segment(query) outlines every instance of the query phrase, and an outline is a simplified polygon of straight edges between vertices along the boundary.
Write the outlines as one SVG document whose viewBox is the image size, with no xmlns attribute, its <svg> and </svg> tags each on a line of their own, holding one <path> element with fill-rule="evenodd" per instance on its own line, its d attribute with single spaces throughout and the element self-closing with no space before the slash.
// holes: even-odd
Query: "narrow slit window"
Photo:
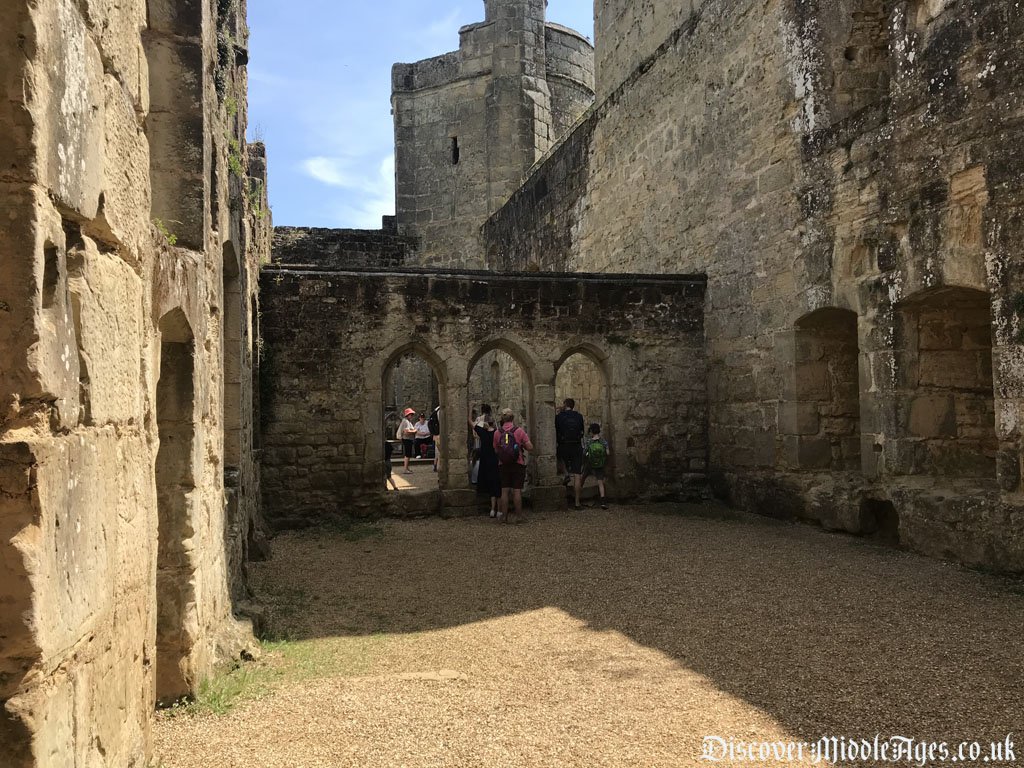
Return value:
<svg viewBox="0 0 1024 768">
<path fill-rule="evenodd" d="M 458 165 L 460 160 L 460 150 L 458 137 L 451 137 L 451 159 L 453 165 Z"/>
<path fill-rule="evenodd" d="M 44 270 L 42 292 L 42 309 L 50 309 L 55 305 L 59 281 L 59 249 L 48 241 L 44 249 Z"/>
</svg>

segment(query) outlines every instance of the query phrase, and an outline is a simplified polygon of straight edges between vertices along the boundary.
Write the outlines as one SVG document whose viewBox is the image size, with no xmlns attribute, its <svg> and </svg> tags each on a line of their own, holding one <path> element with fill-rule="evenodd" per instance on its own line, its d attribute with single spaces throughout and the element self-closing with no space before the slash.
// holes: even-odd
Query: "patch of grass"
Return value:
<svg viewBox="0 0 1024 768">
<path fill-rule="evenodd" d="M 270 695 L 281 686 L 329 676 L 350 677 L 370 673 L 374 659 L 381 653 L 387 637 L 378 633 L 368 636 L 320 638 L 305 640 L 278 639 L 262 641 L 263 657 L 258 661 L 235 665 L 218 673 L 203 683 L 194 699 L 182 701 L 162 711 L 162 717 L 224 716 L 241 704 Z"/>
<path fill-rule="evenodd" d="M 247 193 L 247 197 L 250 210 L 257 219 L 263 219 L 266 213 L 263 207 L 264 187 L 263 181 L 259 179 L 250 179 L 249 187 Z"/>
<path fill-rule="evenodd" d="M 273 667 L 262 662 L 237 663 L 229 668 L 220 670 L 213 676 L 200 684 L 199 690 L 193 699 L 181 701 L 164 710 L 164 716 L 169 717 L 211 715 L 224 716 L 241 703 L 264 696 L 273 690 L 273 685 L 280 675 Z"/>
</svg>

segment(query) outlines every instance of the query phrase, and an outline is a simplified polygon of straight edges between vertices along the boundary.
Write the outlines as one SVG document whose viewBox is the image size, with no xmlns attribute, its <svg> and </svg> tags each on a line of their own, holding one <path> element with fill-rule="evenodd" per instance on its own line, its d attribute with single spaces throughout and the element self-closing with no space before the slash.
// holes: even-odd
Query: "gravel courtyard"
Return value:
<svg viewBox="0 0 1024 768">
<path fill-rule="evenodd" d="M 166 768 L 260 768 L 474 766 L 708 766 L 701 758 L 703 736 L 753 741 L 901 735 L 927 741 L 1001 741 L 1014 733 L 1018 764 L 1024 764 L 1024 592 L 1020 585 L 803 526 L 689 507 L 657 505 L 537 515 L 521 526 L 501 526 L 488 519 L 390 521 L 349 530 L 306 532 L 276 538 L 274 561 L 253 566 L 255 586 L 270 607 L 271 630 L 284 638 L 251 667 L 261 685 L 224 714 L 161 716 L 155 730 L 157 764 Z"/>
</svg>

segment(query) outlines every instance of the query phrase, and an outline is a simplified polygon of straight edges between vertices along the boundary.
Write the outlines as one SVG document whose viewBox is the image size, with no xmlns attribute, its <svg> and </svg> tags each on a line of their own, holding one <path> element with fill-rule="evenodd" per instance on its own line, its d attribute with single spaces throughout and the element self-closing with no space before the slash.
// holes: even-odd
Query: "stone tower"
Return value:
<svg viewBox="0 0 1024 768">
<path fill-rule="evenodd" d="M 518 188 L 526 174 L 594 100 L 593 46 L 577 32 L 545 21 L 546 0 L 485 0 L 485 21 L 460 28 L 460 49 L 419 63 L 394 65 L 392 101 L 396 136 L 396 214 L 399 231 L 422 238 L 419 254 L 424 265 L 452 267 L 483 267 L 484 259 L 479 227 Z"/>
</svg>

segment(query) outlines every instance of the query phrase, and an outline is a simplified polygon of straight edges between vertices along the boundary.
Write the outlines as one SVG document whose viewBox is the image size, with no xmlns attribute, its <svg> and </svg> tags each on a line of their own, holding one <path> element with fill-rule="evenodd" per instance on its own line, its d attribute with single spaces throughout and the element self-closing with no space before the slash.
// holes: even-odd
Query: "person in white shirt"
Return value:
<svg viewBox="0 0 1024 768">
<path fill-rule="evenodd" d="M 426 415 L 421 413 L 414 427 L 415 431 L 414 444 L 414 455 L 418 457 L 422 455 L 422 446 L 432 444 L 433 440 L 430 431 Z"/>
<path fill-rule="evenodd" d="M 415 410 L 407 407 L 403 413 L 403 419 L 396 432 L 396 439 L 401 440 L 403 445 L 404 465 L 404 470 L 406 474 L 411 474 L 409 463 L 414 451 L 414 443 L 417 433 L 417 429 L 410 419 L 416 416 Z"/>
</svg>

